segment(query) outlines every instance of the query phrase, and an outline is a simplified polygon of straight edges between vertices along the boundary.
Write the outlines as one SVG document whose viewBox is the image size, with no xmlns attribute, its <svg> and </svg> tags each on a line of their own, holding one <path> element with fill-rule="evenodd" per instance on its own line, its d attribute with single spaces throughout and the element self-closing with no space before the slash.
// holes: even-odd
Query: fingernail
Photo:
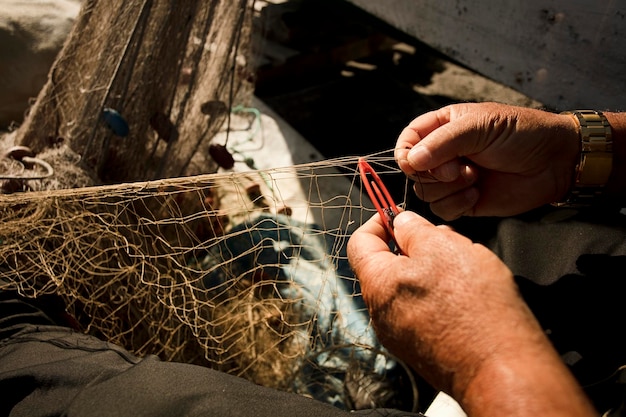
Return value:
<svg viewBox="0 0 626 417">
<path fill-rule="evenodd" d="M 418 144 L 411 149 L 408 153 L 407 158 L 412 167 L 417 170 L 424 170 L 430 161 L 432 156 L 429 150 L 425 147 Z"/>
<path fill-rule="evenodd" d="M 401 211 L 395 218 L 393 223 L 394 227 L 400 227 L 406 223 L 407 223 L 418 217 L 418 214 L 412 211 Z"/>
<path fill-rule="evenodd" d="M 461 169 L 461 174 L 467 184 L 471 184 L 475 183 L 477 179 L 476 173 L 468 164 Z"/>
</svg>

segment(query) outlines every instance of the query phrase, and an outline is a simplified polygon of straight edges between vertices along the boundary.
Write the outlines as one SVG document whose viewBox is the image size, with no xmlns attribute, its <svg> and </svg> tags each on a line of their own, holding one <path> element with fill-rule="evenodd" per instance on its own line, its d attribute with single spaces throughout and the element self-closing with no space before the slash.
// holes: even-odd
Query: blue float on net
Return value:
<svg viewBox="0 0 626 417">
<path fill-rule="evenodd" d="M 103 108 L 103 117 L 105 121 L 114 134 L 118 136 L 124 137 L 128 135 L 129 131 L 129 126 L 125 119 L 115 110 L 110 108 Z"/>
</svg>

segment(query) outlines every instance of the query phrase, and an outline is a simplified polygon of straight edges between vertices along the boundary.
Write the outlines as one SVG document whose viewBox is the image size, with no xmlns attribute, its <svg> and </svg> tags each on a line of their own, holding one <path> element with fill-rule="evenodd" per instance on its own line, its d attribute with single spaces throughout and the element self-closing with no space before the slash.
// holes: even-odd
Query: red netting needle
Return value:
<svg viewBox="0 0 626 417">
<path fill-rule="evenodd" d="M 400 212 L 387 189 L 382 181 L 371 165 L 362 158 L 359 158 L 358 163 L 361 178 L 364 185 L 369 196 L 382 219 L 385 227 L 396 247 L 396 253 L 402 253 L 395 239 L 393 228 L 393 221 L 396 215 Z M 368 177 L 368 173 L 372 178 L 371 182 Z"/>
</svg>

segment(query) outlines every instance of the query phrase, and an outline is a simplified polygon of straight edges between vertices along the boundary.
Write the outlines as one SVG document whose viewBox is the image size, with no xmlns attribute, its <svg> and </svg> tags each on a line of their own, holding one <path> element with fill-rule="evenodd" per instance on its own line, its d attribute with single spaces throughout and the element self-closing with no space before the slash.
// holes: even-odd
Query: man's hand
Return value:
<svg viewBox="0 0 626 417">
<path fill-rule="evenodd" d="M 451 105 L 422 115 L 413 120 L 401 133 L 395 146 L 395 158 L 402 171 L 416 182 L 414 188 L 417 196 L 429 203 L 433 212 L 445 220 L 451 220 L 463 216 L 504 216 L 518 214 L 563 198 L 570 188 L 578 159 L 580 143 L 577 124 L 572 117 L 539 110 L 494 103 L 465 103 Z"/>
<path fill-rule="evenodd" d="M 435 226 L 415 213 L 404 211 L 394 219 L 394 235 L 404 255 L 395 255 L 388 247 L 389 238 L 378 213 L 355 231 L 348 242 L 348 259 L 360 282 L 363 296 L 379 339 L 389 350 L 412 367 L 436 388 L 446 391 L 460 402 L 470 416 L 504 415 L 511 416 L 532 414 L 589 416 L 594 413 L 586 398 L 550 343 L 533 315 L 519 294 L 511 272 L 493 252 L 444 226 Z"/>
</svg>

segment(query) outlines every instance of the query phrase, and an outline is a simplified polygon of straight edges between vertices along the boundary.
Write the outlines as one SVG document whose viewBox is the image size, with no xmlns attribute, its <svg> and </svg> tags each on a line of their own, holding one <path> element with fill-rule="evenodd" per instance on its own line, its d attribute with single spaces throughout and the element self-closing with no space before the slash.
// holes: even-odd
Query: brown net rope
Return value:
<svg viewBox="0 0 626 417">
<path fill-rule="evenodd" d="M 102 182 L 111 183 L 197 174 L 216 171 L 216 164 L 197 150 L 206 146 L 222 127 L 229 114 L 228 109 L 237 104 L 248 104 L 251 90 L 250 30 L 253 13 L 252 0 L 225 1 L 221 0 L 193 1 L 161 0 L 84 0 L 82 9 L 64 46 L 50 71 L 48 80 L 15 136 L 15 143 L 29 147 L 37 153 L 63 143 L 80 156 L 80 166 L 98 176 Z"/>
<path fill-rule="evenodd" d="M 361 196 L 355 158 L 345 158 L 269 170 L 205 175 L 155 181 L 0 196 L 3 225 L 0 229 L 0 281 L 5 289 L 18 289 L 23 296 L 60 295 L 82 330 L 121 345 L 139 355 L 156 354 L 166 360 L 201 364 L 250 379 L 260 384 L 321 397 L 348 407 L 354 399 L 344 399 L 347 380 L 362 381 L 362 375 L 375 376 L 377 381 L 385 381 L 390 371 L 397 372 L 399 364 L 377 343 L 359 295 L 358 284 L 348 266 L 344 248 L 351 232 L 373 213 L 370 203 Z M 379 174 L 398 172 L 389 156 L 370 157 Z M 347 195 L 326 196 L 323 192 L 330 182 L 346 181 Z M 337 394 L 343 399 L 328 399 Z"/>
<path fill-rule="evenodd" d="M 244 157 L 248 170 L 224 166 L 246 146 L 229 142 L 231 114 L 246 110 L 250 91 L 248 76 L 249 27 L 253 1 L 85 0 L 76 24 L 49 75 L 48 80 L 20 129 L 2 138 L 0 165 L 0 290 L 16 290 L 25 297 L 59 296 L 76 329 L 122 346 L 140 356 L 154 354 L 165 360 L 203 365 L 251 380 L 259 384 L 311 396 L 343 408 L 394 407 L 416 409 L 417 395 L 412 375 L 377 342 L 345 253 L 349 234 L 374 212 L 370 203 L 360 192 L 355 156 L 256 171 L 253 161 Z M 399 172 L 389 151 L 368 157 L 380 174 Z M 226 136 L 215 154 L 212 142 L 226 125 Z"/>
</svg>

